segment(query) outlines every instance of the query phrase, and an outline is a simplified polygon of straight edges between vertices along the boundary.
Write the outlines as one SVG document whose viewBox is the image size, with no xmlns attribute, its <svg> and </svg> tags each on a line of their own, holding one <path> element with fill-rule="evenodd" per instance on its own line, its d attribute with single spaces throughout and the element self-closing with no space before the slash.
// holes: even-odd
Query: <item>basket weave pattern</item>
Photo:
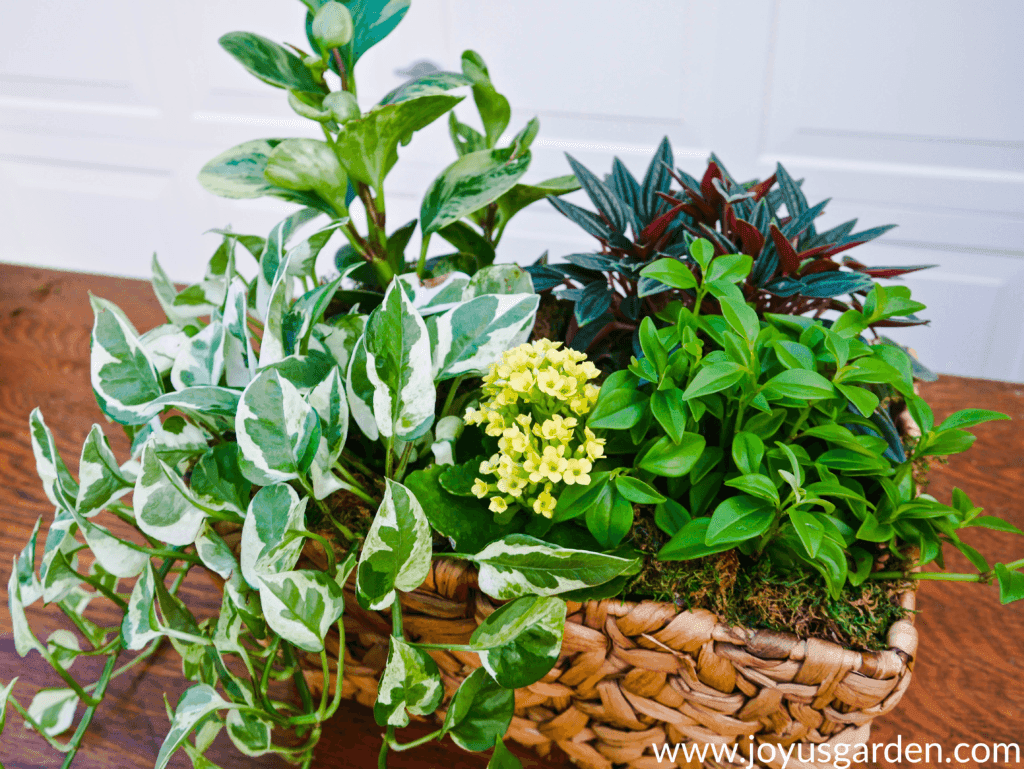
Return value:
<svg viewBox="0 0 1024 769">
<path fill-rule="evenodd" d="M 678 611 L 672 604 L 649 601 L 638 603 L 614 599 L 570 604 L 560 659 L 545 679 L 515 692 L 515 711 L 508 737 L 547 756 L 556 746 L 577 765 L 586 769 L 678 767 L 698 769 L 699 762 L 658 762 L 652 745 L 682 743 L 737 744 L 744 759 L 737 766 L 750 767 L 749 754 L 764 742 L 789 747 L 794 743 L 866 743 L 872 720 L 894 708 L 909 685 L 918 636 L 911 620 L 896 621 L 888 633 L 889 650 L 857 653 L 830 642 L 722 624 L 711 611 Z M 467 563 L 438 560 L 420 589 L 402 596 L 403 622 L 408 638 L 433 643 L 466 644 L 475 627 L 499 605 L 477 589 L 475 570 Z M 387 614 L 361 610 L 349 585 L 346 598 L 343 695 L 372 706 L 387 656 L 390 620 Z M 475 653 L 430 651 L 441 672 L 448 699 L 479 662 Z M 306 676 L 313 687 L 324 686 L 317 660 Z M 787 764 L 798 769 L 817 769 L 826 765 L 798 761 L 795 751 Z M 911 590 L 902 595 L 903 608 L 914 609 L 914 594 Z M 328 638 L 328 650 L 338 656 L 339 640 Z M 706 767 L 728 767 L 708 759 Z M 752 766 L 781 767 L 780 761 Z"/>
</svg>

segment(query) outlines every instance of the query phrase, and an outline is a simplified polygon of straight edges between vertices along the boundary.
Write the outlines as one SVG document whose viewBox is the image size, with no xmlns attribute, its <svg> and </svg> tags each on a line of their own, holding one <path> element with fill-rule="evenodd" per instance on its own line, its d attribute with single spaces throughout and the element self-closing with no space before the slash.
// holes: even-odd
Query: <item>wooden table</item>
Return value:
<svg viewBox="0 0 1024 769">
<path fill-rule="evenodd" d="M 89 340 L 92 318 L 87 292 L 115 301 L 143 331 L 164 320 L 148 285 L 138 281 L 0 265 L 0 470 L 4 491 L 0 498 L 0 582 L 0 681 L 21 676 L 15 693 L 26 706 L 36 687 L 59 684 L 36 653 L 22 660 L 14 652 L 5 591 L 12 557 L 22 549 L 37 517 L 53 515 L 37 477 L 27 427 L 30 410 L 39 405 L 73 474 L 82 443 L 93 422 L 103 424 L 117 456 L 126 457 L 128 447 L 120 430 L 106 423 L 93 398 L 89 381 Z M 926 582 L 919 595 L 921 642 L 914 682 L 899 708 L 876 723 L 874 738 L 880 741 L 938 742 L 950 753 L 957 743 L 1024 742 L 1024 603 L 1001 608 L 995 588 Z M 922 389 L 940 419 L 962 405 L 1004 411 L 1017 420 L 980 426 L 975 449 L 933 469 L 930 492 L 943 500 L 958 485 L 989 512 L 1024 526 L 1024 385 L 946 377 Z M 168 727 L 161 696 L 165 692 L 173 704 L 183 689 L 178 657 L 168 647 L 151 662 L 114 681 L 74 765 L 80 769 L 141 769 L 151 766 Z M 317 767 L 374 767 L 381 734 L 368 709 L 346 703 L 327 727 L 317 753 Z M 10 769 L 58 766 L 61 758 L 34 733 L 23 729 L 20 717 L 9 708 L 7 730 L 0 743 L 0 762 Z M 394 754 L 390 767 L 484 768 L 485 758 L 434 744 L 406 754 Z M 967 539 L 993 560 L 1009 561 L 1024 554 L 1024 539 L 977 529 Z M 285 766 L 273 756 L 250 761 L 237 754 L 223 735 L 207 755 L 224 769 Z M 208 581 L 189 578 L 182 591 L 188 606 L 217 606 Z M 40 639 L 62 625 L 60 612 L 34 605 L 27 612 Z M 526 766 L 569 766 L 558 760 L 539 761 L 522 752 Z M 948 556 L 951 569 L 968 569 L 958 553 Z M 179 752 L 170 766 L 189 767 L 188 759 Z M 89 666 L 77 662 L 74 669 L 82 679 Z"/>
</svg>

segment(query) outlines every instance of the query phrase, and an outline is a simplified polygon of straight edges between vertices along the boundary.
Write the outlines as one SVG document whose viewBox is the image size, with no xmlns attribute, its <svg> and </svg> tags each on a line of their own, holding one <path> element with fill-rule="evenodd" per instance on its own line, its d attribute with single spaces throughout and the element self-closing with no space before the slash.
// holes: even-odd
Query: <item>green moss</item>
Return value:
<svg viewBox="0 0 1024 769">
<path fill-rule="evenodd" d="M 648 553 L 644 568 L 627 587 L 626 597 L 633 600 L 646 599 L 675 603 L 680 609 L 708 609 L 726 623 L 785 632 L 832 641 L 849 648 L 873 651 L 887 648 L 887 633 L 890 625 L 909 614 L 898 603 L 898 595 L 905 586 L 903 582 L 869 580 L 859 587 L 847 586 L 837 600 L 830 596 L 821 577 L 815 572 L 781 572 L 767 559 L 750 560 L 733 551 L 692 561 L 660 562 L 653 554 L 661 535 L 637 520 L 637 544 Z"/>
</svg>

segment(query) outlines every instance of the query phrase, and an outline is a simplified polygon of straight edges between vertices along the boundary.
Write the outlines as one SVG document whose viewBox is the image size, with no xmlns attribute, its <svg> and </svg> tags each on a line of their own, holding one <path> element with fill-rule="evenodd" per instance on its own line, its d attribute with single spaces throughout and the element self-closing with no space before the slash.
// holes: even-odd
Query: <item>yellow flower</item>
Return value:
<svg viewBox="0 0 1024 769">
<path fill-rule="evenodd" d="M 500 513 L 505 512 L 508 508 L 508 503 L 501 497 L 492 497 L 489 506 L 489 510 L 494 513 Z"/>
<path fill-rule="evenodd" d="M 522 495 L 523 491 L 527 485 L 527 479 L 517 475 L 512 475 L 498 479 L 497 484 L 498 490 L 514 497 L 518 497 Z"/>
<path fill-rule="evenodd" d="M 550 366 L 540 371 L 537 376 L 537 385 L 540 390 L 548 395 L 557 396 L 562 377 L 553 367 Z"/>
<path fill-rule="evenodd" d="M 542 461 L 539 472 L 555 483 L 562 479 L 562 475 L 566 470 L 569 462 L 563 456 L 565 448 L 563 445 L 557 448 L 548 445 L 544 450 L 542 457 Z"/>
<path fill-rule="evenodd" d="M 505 429 L 499 443 L 499 447 L 502 451 L 507 453 L 511 452 L 522 453 L 526 451 L 529 445 L 529 437 L 517 427 L 513 426 Z"/>
<path fill-rule="evenodd" d="M 533 509 L 535 513 L 542 515 L 547 518 L 551 518 L 556 506 L 556 499 L 548 492 L 544 490 L 533 503 Z"/>
<path fill-rule="evenodd" d="M 537 452 L 530 452 L 526 458 L 523 465 L 524 469 L 528 474 L 529 480 L 533 483 L 537 483 L 543 480 L 547 476 L 541 470 L 542 462 L 542 458 Z"/>
<path fill-rule="evenodd" d="M 578 484 L 583 485 L 588 485 L 591 479 L 589 473 L 592 468 L 592 463 L 587 459 L 574 459 L 566 460 L 566 466 L 563 475 L 562 480 L 568 485 Z"/>
<path fill-rule="evenodd" d="M 525 394 L 531 390 L 534 384 L 534 378 L 532 372 L 528 371 L 515 371 L 509 378 L 509 385 L 514 391 Z"/>
<path fill-rule="evenodd" d="M 484 498 L 491 490 L 489 485 L 481 479 L 476 478 L 471 490 L 474 496 L 478 498 Z"/>
</svg>

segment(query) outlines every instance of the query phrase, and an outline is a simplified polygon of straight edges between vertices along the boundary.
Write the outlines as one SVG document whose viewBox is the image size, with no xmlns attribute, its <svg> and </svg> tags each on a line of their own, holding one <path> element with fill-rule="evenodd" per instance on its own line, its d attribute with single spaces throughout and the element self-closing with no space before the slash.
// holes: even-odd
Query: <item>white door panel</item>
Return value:
<svg viewBox="0 0 1024 769">
<path fill-rule="evenodd" d="M 461 51 L 469 46 L 484 55 L 496 83 L 513 104 L 512 132 L 536 114 L 542 123 L 527 181 L 567 173 L 566 151 L 602 175 L 615 155 L 640 176 L 662 136 L 670 135 L 679 167 L 699 175 L 712 149 L 740 179 L 769 175 L 779 159 L 804 182 L 811 202 L 832 196 L 823 226 L 857 216 L 863 228 L 896 221 L 901 227 L 851 255 L 879 264 L 937 263 L 939 268 L 907 278 L 929 309 L 932 326 L 892 334 L 915 345 L 925 362 L 944 372 L 1024 381 L 1024 101 L 1019 98 L 1024 52 L 1016 38 L 1024 24 L 1024 4 L 1011 0 L 974 3 L 874 0 L 738 0 L 729 4 L 668 0 L 522 0 L 488 4 L 470 0 L 416 0 L 403 24 L 359 62 L 360 97 L 364 108 L 403 80 L 397 72 L 421 60 L 457 70 Z M 305 47 L 301 6 L 293 0 L 133 3 L 123 0 L 0 0 L 0 223 L 4 261 L 146 277 L 154 249 L 175 279 L 196 279 L 217 240 L 203 231 L 229 224 L 239 231 L 263 232 L 293 207 L 274 200 L 232 201 L 210 196 L 195 179 L 207 159 L 239 142 L 264 137 L 317 134 L 315 127 L 290 112 L 282 92 L 249 77 L 215 42 L 223 33 L 240 28 Z M 417 216 L 423 189 L 454 156 L 440 122 L 400 150 L 401 161 L 387 183 L 389 220 L 395 226 Z M 508 229 L 499 259 L 529 261 L 548 249 L 553 257 L 593 247 L 589 238 L 543 202 L 521 214 Z M 462 120 L 474 123 L 469 99 L 456 110 Z"/>
</svg>

